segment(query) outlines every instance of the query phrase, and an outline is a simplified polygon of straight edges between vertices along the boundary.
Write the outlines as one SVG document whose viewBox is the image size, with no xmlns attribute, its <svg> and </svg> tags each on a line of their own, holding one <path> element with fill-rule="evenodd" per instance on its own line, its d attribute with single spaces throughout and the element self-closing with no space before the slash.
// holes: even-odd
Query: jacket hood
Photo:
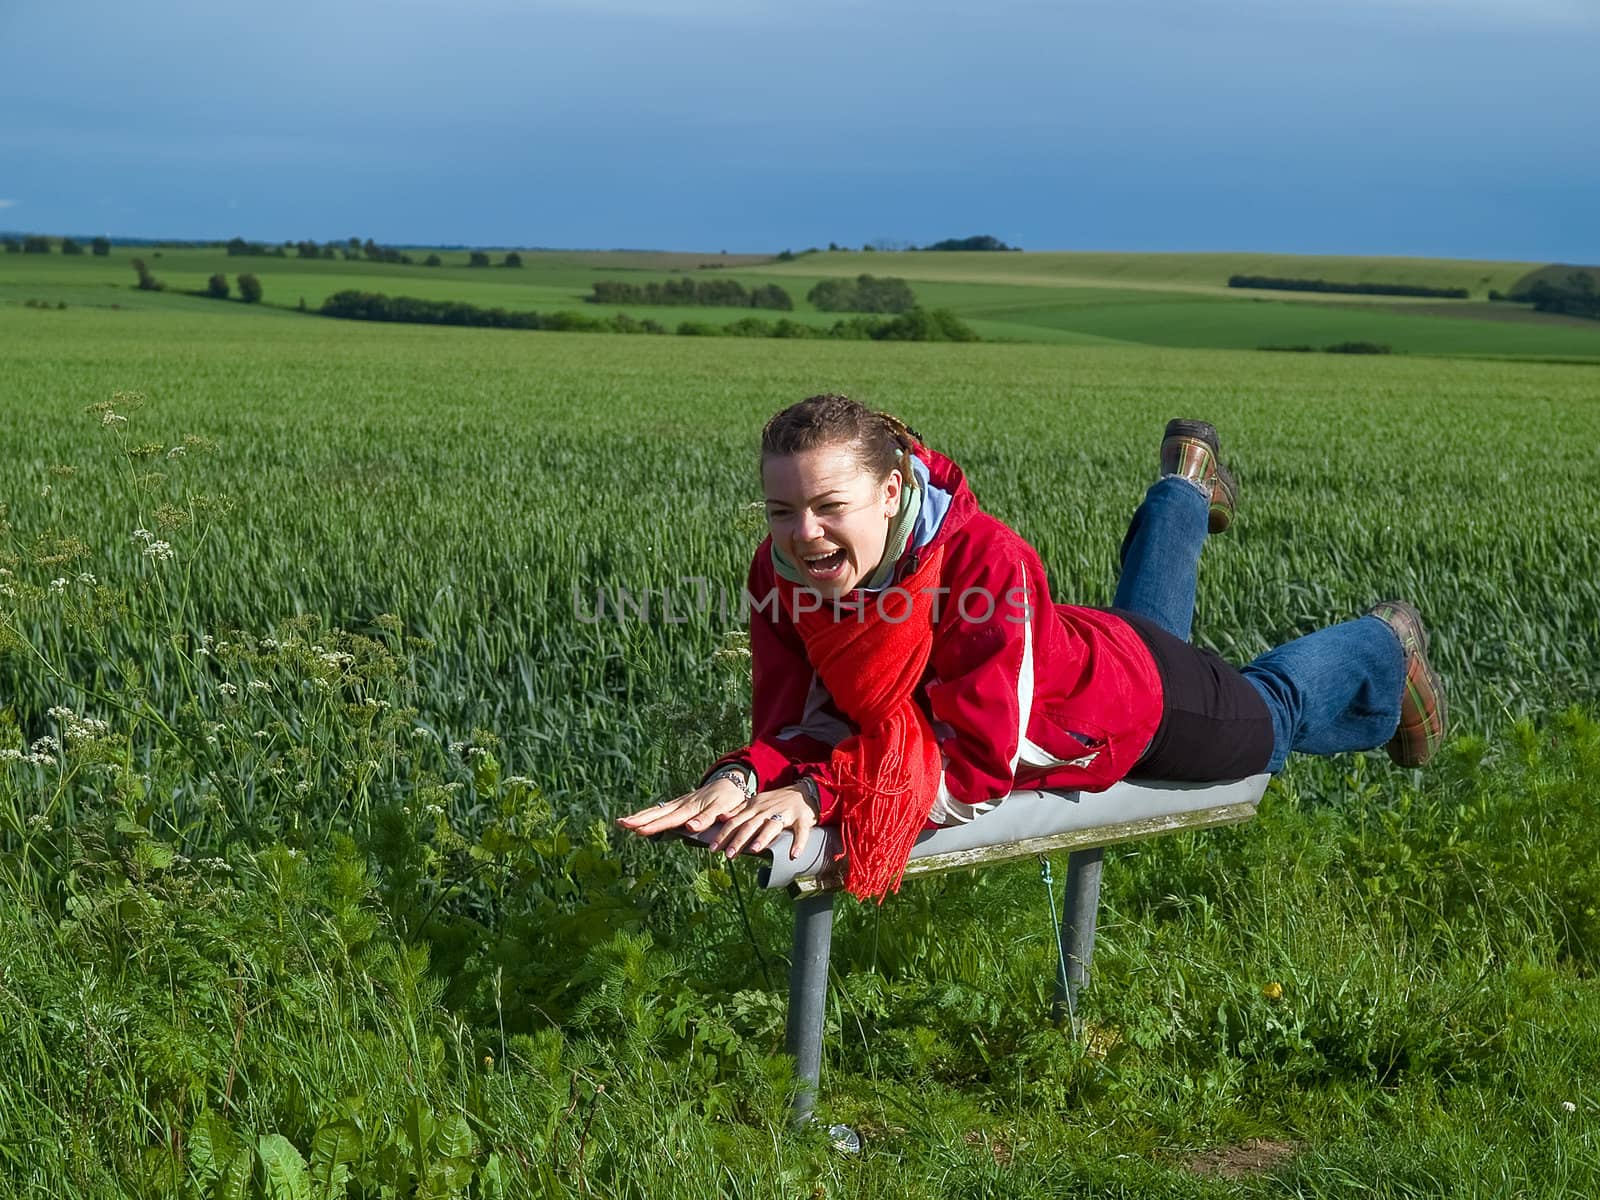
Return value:
<svg viewBox="0 0 1600 1200">
<path fill-rule="evenodd" d="M 929 490 L 923 501 L 923 509 L 928 517 L 919 526 L 900 570 L 913 569 L 909 564 L 921 551 L 942 545 L 981 511 L 962 470 L 952 459 L 918 444 L 913 450 L 918 465 L 926 470 L 926 481 L 921 480 L 922 471 L 918 470 L 919 481 Z"/>
</svg>

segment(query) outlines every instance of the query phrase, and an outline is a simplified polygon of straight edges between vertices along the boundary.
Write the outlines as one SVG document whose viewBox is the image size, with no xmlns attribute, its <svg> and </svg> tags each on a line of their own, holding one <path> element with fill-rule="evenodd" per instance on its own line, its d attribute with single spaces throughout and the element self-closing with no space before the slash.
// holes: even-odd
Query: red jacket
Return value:
<svg viewBox="0 0 1600 1200">
<path fill-rule="evenodd" d="M 933 487 L 949 496 L 949 506 L 931 539 L 908 550 L 897 579 L 920 549 L 945 546 L 929 667 L 916 696 L 931 718 L 945 764 L 932 824 L 968 821 L 1019 786 L 1101 791 L 1128 774 L 1155 734 L 1162 714 L 1162 687 L 1154 662 L 1142 639 L 1127 623 L 1105 610 L 1051 603 L 1046 573 L 1037 552 L 1020 535 L 979 507 L 959 468 L 940 454 L 918 450 Z M 758 548 L 748 576 L 753 684 L 752 743 L 720 760 L 750 765 L 762 791 L 792 783 L 802 773 L 815 779 L 822 804 L 822 823 L 837 820 L 830 760 L 831 748 L 853 732 L 813 673 L 791 615 L 781 603 L 761 603 L 777 593 L 769 538 Z"/>
</svg>

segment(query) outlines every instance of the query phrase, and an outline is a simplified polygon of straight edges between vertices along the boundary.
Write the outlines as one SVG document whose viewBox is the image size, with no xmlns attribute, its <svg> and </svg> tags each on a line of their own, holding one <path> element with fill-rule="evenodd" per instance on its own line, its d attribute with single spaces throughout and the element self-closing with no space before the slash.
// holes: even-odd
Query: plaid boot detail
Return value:
<svg viewBox="0 0 1600 1200">
<path fill-rule="evenodd" d="M 1392 600 L 1379 603 L 1367 611 L 1390 625 L 1399 639 L 1406 656 L 1406 672 L 1402 693 L 1399 724 L 1393 737 L 1385 747 L 1393 762 L 1404 767 L 1421 766 L 1431 759 L 1443 743 L 1447 724 L 1447 707 L 1442 679 L 1427 661 L 1428 635 L 1419 612 L 1405 601 Z"/>
<path fill-rule="evenodd" d="M 1206 421 L 1175 419 L 1168 422 L 1161 447 L 1161 472 L 1163 476 L 1178 475 L 1198 485 L 1210 498 L 1208 533 L 1221 533 L 1229 526 L 1236 512 L 1238 491 L 1236 479 L 1221 461 L 1219 440 L 1215 427 Z"/>
</svg>

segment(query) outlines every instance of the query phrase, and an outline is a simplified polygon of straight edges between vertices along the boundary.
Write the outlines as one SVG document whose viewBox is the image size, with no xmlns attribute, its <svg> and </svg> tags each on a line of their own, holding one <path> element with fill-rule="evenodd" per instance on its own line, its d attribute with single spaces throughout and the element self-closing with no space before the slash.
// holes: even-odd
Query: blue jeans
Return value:
<svg viewBox="0 0 1600 1200">
<path fill-rule="evenodd" d="M 1274 774 L 1282 769 L 1291 751 L 1326 755 L 1381 746 L 1392 737 L 1398 725 L 1406 662 L 1399 640 L 1385 621 L 1366 616 L 1313 632 L 1262 654 L 1239 671 L 1267 703 L 1274 734 L 1274 751 L 1266 769 Z M 1199 488 L 1184 478 L 1166 477 L 1151 486 L 1131 522 L 1121 550 L 1122 568 L 1114 605 L 1146 617 L 1185 641 L 1190 639 L 1200 556 L 1207 533 L 1209 504 Z"/>
</svg>

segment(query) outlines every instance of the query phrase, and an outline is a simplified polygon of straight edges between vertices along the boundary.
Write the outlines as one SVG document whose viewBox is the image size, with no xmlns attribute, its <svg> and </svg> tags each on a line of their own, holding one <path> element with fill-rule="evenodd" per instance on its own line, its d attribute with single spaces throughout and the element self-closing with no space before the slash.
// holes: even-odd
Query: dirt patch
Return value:
<svg viewBox="0 0 1600 1200">
<path fill-rule="evenodd" d="M 969 1130 L 963 1136 L 964 1142 L 970 1147 L 986 1151 L 997 1165 L 1006 1166 L 1012 1161 L 1013 1153 L 1010 1144 L 1003 1139 L 983 1130 Z"/>
<path fill-rule="evenodd" d="M 1299 1148 L 1295 1143 L 1270 1138 L 1256 1138 L 1235 1145 L 1216 1147 L 1191 1156 L 1183 1161 L 1184 1167 L 1200 1175 L 1232 1179 L 1262 1174 L 1270 1171 L 1292 1158 Z"/>
</svg>

